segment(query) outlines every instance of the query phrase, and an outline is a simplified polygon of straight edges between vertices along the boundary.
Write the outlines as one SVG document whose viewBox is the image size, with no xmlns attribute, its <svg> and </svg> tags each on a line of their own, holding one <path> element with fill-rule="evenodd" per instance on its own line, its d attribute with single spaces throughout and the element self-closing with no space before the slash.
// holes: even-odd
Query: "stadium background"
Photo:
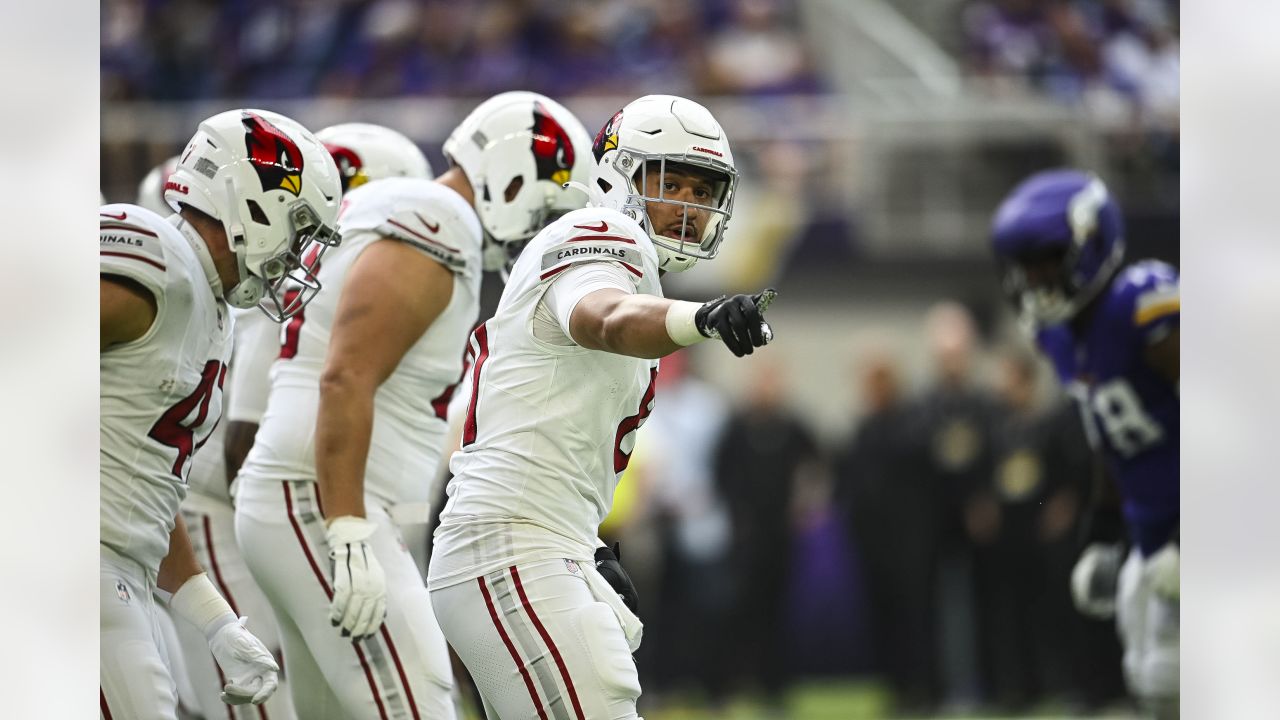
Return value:
<svg viewBox="0 0 1280 720">
<path fill-rule="evenodd" d="M 626 101 L 651 92 L 684 94 L 707 104 L 729 132 L 743 187 L 721 258 L 663 282 L 669 295 L 693 299 L 773 285 L 781 297 L 769 314 L 779 341 L 745 362 L 708 343 L 674 363 L 606 531 L 623 540 L 624 558 L 639 580 L 648 632 L 639 657 L 645 717 L 851 717 L 1121 713 L 1116 649 L 1107 625 L 1084 623 L 1066 608 L 1065 568 L 1084 465 L 1065 439 L 1030 472 L 1007 428 L 1061 422 L 1070 413 L 1042 365 L 1029 411 L 1015 411 L 1026 348 L 1005 306 L 985 241 L 991 213 L 1001 196 L 1029 171 L 1069 164 L 1099 172 L 1124 207 L 1130 256 L 1178 261 L 1178 7 L 1167 0 L 466 0 L 440 3 L 397 0 L 107 0 L 101 4 L 101 188 L 109 201 L 131 201 L 145 171 L 179 150 L 201 117 L 242 104 L 279 110 L 315 129 L 353 119 L 387 124 L 417 140 L 439 172 L 443 137 L 480 99 L 508 89 L 532 89 L 564 101 L 593 133 Z M 753 464 L 737 468 L 717 450 L 750 446 Z M 487 309 L 501 290 L 496 277 L 486 279 Z M 693 380 L 677 380 L 677 365 L 689 365 Z"/>
</svg>

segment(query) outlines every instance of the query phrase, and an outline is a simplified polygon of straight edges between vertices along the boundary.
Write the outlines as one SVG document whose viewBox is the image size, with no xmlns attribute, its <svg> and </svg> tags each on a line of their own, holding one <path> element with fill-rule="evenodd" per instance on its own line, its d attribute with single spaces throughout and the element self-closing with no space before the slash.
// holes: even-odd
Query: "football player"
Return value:
<svg viewBox="0 0 1280 720">
<path fill-rule="evenodd" d="M 334 225 L 340 192 L 337 168 L 318 140 L 294 120 L 261 110 L 232 110 L 204 120 L 182 154 L 177 168 L 165 184 L 165 199 L 176 213 L 166 218 L 139 206 L 112 203 L 100 209 L 100 398 L 101 716 L 109 718 L 176 718 L 175 686 L 162 661 L 152 597 L 156 589 L 170 595 L 169 610 L 201 631 L 225 678 L 222 699 L 229 704 L 262 703 L 276 690 L 278 667 L 265 647 L 248 630 L 199 565 L 179 511 L 193 459 L 222 415 L 222 390 L 233 337 L 230 309 L 260 306 L 272 317 L 282 321 L 299 312 L 320 288 L 302 262 L 302 255 L 337 241 Z M 285 300 L 280 289 L 287 282 L 299 283 L 306 291 Z"/>
<path fill-rule="evenodd" d="M 229 487 L 248 451 L 266 406 L 269 387 L 268 372 L 280 349 L 279 327 L 255 311 L 235 311 L 235 349 L 226 380 L 226 421 L 215 428 L 191 469 L 188 495 L 181 508 L 186 524 L 193 529 L 192 546 L 203 567 L 207 568 L 231 606 L 251 618 L 249 628 L 279 657 L 281 653 L 279 633 L 270 605 L 248 571 L 235 540 L 233 510 Z M 343 192 L 366 181 L 370 175 L 378 177 L 429 175 L 429 165 L 416 146 L 399 134 L 376 125 L 350 124 L 330 127 L 315 133 L 337 163 Z M 179 626 L 179 637 L 201 710 L 211 718 L 227 714 L 219 707 L 217 668 L 203 643 L 188 628 Z M 146 206 L 176 165 L 177 157 L 156 167 L 141 183 L 139 204 Z M 282 689 L 264 704 L 263 714 L 270 718 L 294 718 L 286 677 L 281 678 Z M 254 709 L 235 708 L 246 718 L 259 718 Z M 342 147 L 330 146 L 336 136 Z"/>
<path fill-rule="evenodd" d="M 638 430 L 653 408 L 657 358 L 710 337 L 718 337 L 738 356 L 749 354 L 772 336 L 761 315 L 773 292 L 722 298 L 703 304 L 663 299 L 659 274 L 682 271 L 717 254 L 732 210 L 737 174 L 724 130 L 707 109 L 685 98 L 655 94 L 635 100 L 614 116 L 595 138 L 591 193 L 596 206 L 568 213 L 536 236 L 516 259 L 495 316 L 477 328 L 472 337 L 472 388 L 460 451 L 453 454 L 447 503 L 435 534 L 428 584 L 441 628 L 477 683 L 491 718 L 635 718 L 640 687 L 632 656 L 641 636 L 636 593 L 613 552 L 597 539 L 597 528 L 610 509 L 618 477 L 627 466 Z M 477 136 L 464 126 L 445 145 L 452 157 L 476 151 Z"/>
<path fill-rule="evenodd" d="M 1124 649 L 1124 671 L 1131 691 L 1160 717 L 1177 717 L 1179 689 L 1179 281 L 1176 269 L 1154 259 L 1123 265 L 1124 241 L 1121 210 L 1099 177 L 1075 170 L 1052 170 L 1033 175 L 1015 188 L 996 211 L 991 238 L 1007 291 L 1061 379 L 1080 403 L 1088 436 L 1101 453 L 1106 474 L 1114 480 L 1119 497 L 1094 509 L 1089 534 L 1091 540 L 1073 571 L 1072 593 L 1079 610 L 1102 617 L 1115 613 Z M 1126 558 L 1119 544 L 1126 525 L 1131 548 Z"/>
<path fill-rule="evenodd" d="M 578 165 L 585 176 L 590 140 L 580 123 L 557 103 L 534 93 L 505 93 L 484 102 L 463 123 L 468 137 L 485 137 L 485 145 L 464 156 L 452 155 L 450 169 L 431 182 L 424 162 L 414 177 L 378 179 L 373 164 L 348 174 L 349 179 L 370 178 L 346 194 L 339 222 L 343 245 L 325 258 L 318 277 L 332 290 L 286 327 L 281 358 L 275 365 L 268 407 L 237 483 L 237 535 L 252 571 L 277 611 L 298 717 L 323 718 L 328 711 L 350 719 L 455 717 L 449 656 L 418 567 L 399 528 L 426 524 L 446 430 L 446 407 L 462 372 L 467 337 L 478 316 L 484 239 L 524 241 L 539 229 Z M 323 135 L 338 160 L 361 155 L 355 136 Z"/>
<path fill-rule="evenodd" d="M 248 573 L 235 542 L 231 503 L 228 486 L 235 472 L 229 472 L 224 439 L 228 426 L 237 426 L 248 418 L 255 424 L 265 406 L 268 368 L 278 351 L 279 326 L 256 309 L 233 309 L 233 349 L 223 389 L 224 418 L 208 436 L 200 452 L 194 455 L 188 477 L 187 494 L 181 506 L 184 523 L 190 530 L 193 553 L 235 612 L 249 618 L 246 626 L 276 657 L 280 657 L 278 632 L 270 607 Z M 156 616 L 165 639 L 166 663 L 177 685 L 180 705 L 210 718 L 260 718 L 258 706 L 227 706 L 220 697 L 224 680 L 202 635 L 188 623 L 175 624 L 163 605 Z M 165 217 L 173 212 L 164 199 L 164 187 L 181 159 L 176 155 L 155 166 L 139 184 L 136 204 Z M 261 707 L 262 716 L 283 720 L 294 717 L 288 692 L 277 691 Z M 279 677 L 281 690 L 288 684 L 283 674 Z"/>
</svg>

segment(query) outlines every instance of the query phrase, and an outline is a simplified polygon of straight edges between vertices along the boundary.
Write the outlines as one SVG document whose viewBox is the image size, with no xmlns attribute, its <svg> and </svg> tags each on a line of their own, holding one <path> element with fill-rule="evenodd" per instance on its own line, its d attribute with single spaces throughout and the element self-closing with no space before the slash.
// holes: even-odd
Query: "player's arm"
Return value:
<svg viewBox="0 0 1280 720">
<path fill-rule="evenodd" d="M 634 294 L 612 288 L 604 288 L 587 294 L 577 304 L 570 317 L 570 336 L 580 347 L 642 358 L 656 358 L 665 356 L 683 347 L 667 331 L 665 319 L 675 301 L 646 294 Z"/>
<path fill-rule="evenodd" d="M 574 306 L 569 319 L 569 333 L 574 342 L 585 348 L 642 358 L 657 358 L 711 337 L 718 337 L 738 356 L 752 354 L 753 348 L 765 345 L 772 337 L 766 332 L 762 313 L 769 303 L 761 301 L 765 293 L 724 297 L 702 304 L 667 299 L 645 294 L 637 294 L 614 288 L 603 288 L 584 295 Z"/>
<path fill-rule="evenodd" d="M 1109 618 L 1114 614 L 1119 572 L 1125 556 L 1124 527 L 1118 486 L 1107 470 L 1101 453 L 1095 453 L 1090 506 L 1081 525 L 1082 550 L 1072 570 L 1071 588 L 1074 605 L 1082 614 L 1101 619 Z"/>
<path fill-rule="evenodd" d="M 169 552 L 160 564 L 156 586 L 172 595 L 168 604 L 173 613 L 189 622 L 203 632 L 211 650 L 226 679 L 221 699 L 230 704 L 262 703 L 274 692 L 278 684 L 278 665 L 262 643 L 244 627 L 246 618 L 238 618 L 203 571 L 193 551 L 183 518 L 178 514 L 170 534 Z"/>
<path fill-rule="evenodd" d="M 337 308 L 320 385 L 320 398 L 316 429 L 316 461 L 318 485 L 327 518 L 327 539 L 335 566 L 334 596 L 330 606 L 330 622 L 342 628 L 340 634 L 358 639 L 373 634 L 382 623 L 385 609 L 385 581 L 380 566 L 365 546 L 375 527 L 365 517 L 364 476 L 374 419 L 375 394 L 406 353 L 450 303 L 454 284 L 453 272 L 402 241 L 376 241 L 360 255 L 348 273 Z"/>
<path fill-rule="evenodd" d="M 158 310 L 155 296 L 140 283 L 121 276 L 100 274 L 100 352 L 114 345 L 130 342 L 144 336 L 155 320 Z"/>
<path fill-rule="evenodd" d="M 320 399 L 316 430 L 316 466 L 321 497 L 329 520 L 348 515 L 364 517 L 363 479 L 373 423 L 374 397 L 379 386 L 390 376 L 411 346 L 420 338 L 449 303 L 453 290 L 453 272 L 409 245 L 396 241 L 377 241 L 364 251 L 349 271 L 336 312 L 324 368 L 320 380 Z"/>
<path fill-rule="evenodd" d="M 226 479 L 229 485 L 236 477 L 253 444 L 259 424 L 254 422 L 238 421 L 228 421 L 224 439 L 224 457 L 226 473 Z"/>
<path fill-rule="evenodd" d="M 182 516 L 179 514 L 175 519 L 175 523 L 170 535 L 168 553 L 160 564 L 157 580 L 157 585 L 160 589 L 173 594 L 189 579 L 203 571 L 193 550 Z"/>
<path fill-rule="evenodd" d="M 1179 334 L 1180 322 L 1180 291 L 1172 269 L 1157 266 L 1146 277 L 1157 277 L 1155 284 L 1144 284 L 1133 301 L 1133 326 L 1143 342 L 1142 356 L 1144 363 L 1173 385 L 1178 387 L 1180 372 Z"/>
</svg>

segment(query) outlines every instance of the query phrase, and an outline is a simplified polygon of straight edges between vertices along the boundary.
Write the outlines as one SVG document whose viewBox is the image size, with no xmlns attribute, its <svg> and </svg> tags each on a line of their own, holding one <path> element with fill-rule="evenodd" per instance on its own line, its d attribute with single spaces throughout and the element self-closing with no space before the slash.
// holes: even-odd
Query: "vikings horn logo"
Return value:
<svg viewBox="0 0 1280 720">
<path fill-rule="evenodd" d="M 558 185 L 562 185 L 570 179 L 570 172 L 575 160 L 574 148 L 566 132 L 554 118 L 540 103 L 536 103 L 533 114 L 532 143 L 532 151 L 535 159 L 537 171 L 536 175 L 539 180 L 550 180 Z"/>
<path fill-rule="evenodd" d="M 243 112 L 242 123 L 246 129 L 245 140 L 249 159 L 259 178 L 264 192 L 276 189 L 283 189 L 298 197 L 301 191 L 303 164 L 302 154 L 296 143 L 277 127 L 255 113 Z"/>
<path fill-rule="evenodd" d="M 595 158 L 598 163 L 606 151 L 618 149 L 618 134 L 622 119 L 622 110 L 618 110 L 594 138 L 593 152 Z"/>
<path fill-rule="evenodd" d="M 339 170 L 343 193 L 366 183 L 370 179 L 364 170 L 362 160 L 353 150 L 336 144 L 324 143 L 325 147 L 333 158 Z"/>
</svg>

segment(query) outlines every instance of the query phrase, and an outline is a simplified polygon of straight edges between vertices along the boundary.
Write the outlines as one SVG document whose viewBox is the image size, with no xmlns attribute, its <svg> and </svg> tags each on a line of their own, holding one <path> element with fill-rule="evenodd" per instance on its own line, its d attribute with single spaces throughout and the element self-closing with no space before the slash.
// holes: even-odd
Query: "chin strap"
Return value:
<svg viewBox="0 0 1280 720">
<path fill-rule="evenodd" d="M 224 296 L 223 286 L 210 252 L 204 240 L 190 223 L 175 213 L 168 218 L 169 222 L 178 229 L 195 253 L 205 274 L 211 290 L 215 296 L 220 298 Z"/>
</svg>

